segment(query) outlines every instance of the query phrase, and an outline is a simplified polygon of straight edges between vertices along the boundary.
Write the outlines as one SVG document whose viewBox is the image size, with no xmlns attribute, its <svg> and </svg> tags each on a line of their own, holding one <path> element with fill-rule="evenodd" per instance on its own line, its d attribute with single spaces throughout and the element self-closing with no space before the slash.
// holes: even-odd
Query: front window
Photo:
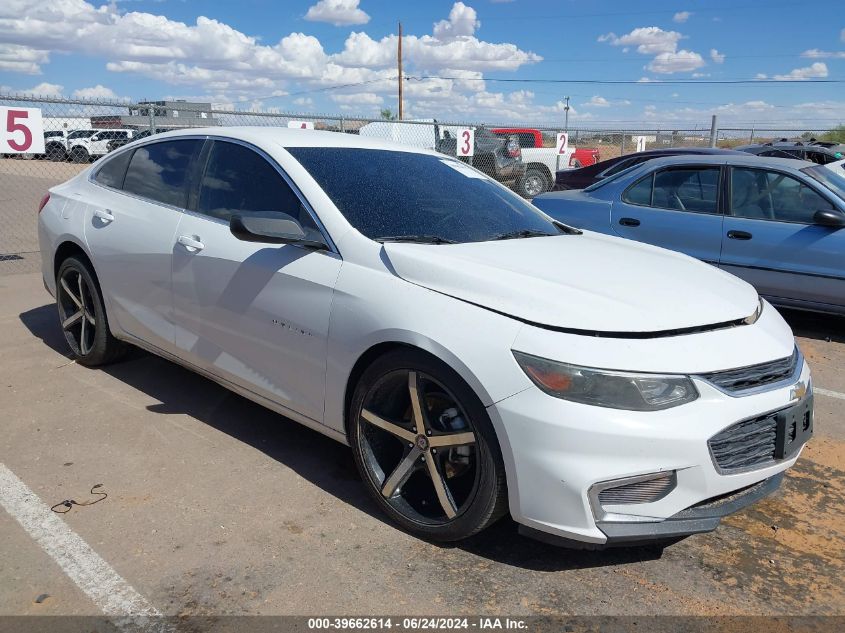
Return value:
<svg viewBox="0 0 845 633">
<path fill-rule="evenodd" d="M 845 200 L 845 176 L 841 175 L 826 167 L 816 166 L 803 168 L 801 171 L 824 185 L 836 194 L 840 199 Z"/>
<path fill-rule="evenodd" d="M 629 203 L 659 208 L 700 213 L 716 213 L 718 209 L 717 205 L 720 171 L 719 167 L 696 167 L 692 168 L 677 168 L 661 170 L 640 180 L 623 194 L 623 200 Z"/>
<path fill-rule="evenodd" d="M 805 183 L 784 173 L 757 169 L 732 167 L 730 204 L 732 215 L 739 217 L 811 224 L 815 221 L 813 217 L 818 210 L 831 210 L 834 206 Z M 826 168 L 809 167 L 805 170 Z"/>
<path fill-rule="evenodd" d="M 345 217 L 359 232 L 374 240 L 392 237 L 425 236 L 451 242 L 468 242 L 485 241 L 520 232 L 551 235 L 560 233 L 557 225 L 525 200 L 464 163 L 448 157 L 399 151 L 354 148 L 290 147 L 288 151 L 313 177 Z"/>
</svg>

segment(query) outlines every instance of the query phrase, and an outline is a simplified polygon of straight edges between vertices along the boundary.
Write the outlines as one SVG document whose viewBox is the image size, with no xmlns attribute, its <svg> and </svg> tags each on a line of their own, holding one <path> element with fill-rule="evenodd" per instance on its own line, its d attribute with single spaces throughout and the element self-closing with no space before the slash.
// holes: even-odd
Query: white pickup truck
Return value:
<svg viewBox="0 0 845 633">
<path fill-rule="evenodd" d="M 556 172 L 561 170 L 575 168 L 593 164 L 598 161 L 598 151 L 591 149 L 577 149 L 570 144 L 563 154 L 558 154 L 556 147 L 544 147 L 541 130 L 529 128 L 492 128 L 491 131 L 498 136 L 505 137 L 516 137 L 521 148 L 522 160 L 526 167 L 526 171 L 519 184 L 517 190 L 521 195 L 527 198 L 532 198 L 544 192 L 551 190 L 554 185 Z"/>
</svg>

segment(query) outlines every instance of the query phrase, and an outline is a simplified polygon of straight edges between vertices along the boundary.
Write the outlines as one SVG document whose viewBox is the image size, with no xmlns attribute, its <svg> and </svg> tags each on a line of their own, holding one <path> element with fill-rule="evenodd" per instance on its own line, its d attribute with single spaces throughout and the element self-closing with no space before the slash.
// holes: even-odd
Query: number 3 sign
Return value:
<svg viewBox="0 0 845 633">
<path fill-rule="evenodd" d="M 0 148 L 0 153 L 44 153 L 45 149 L 41 110 L 37 108 L 26 108 L 0 107 Z"/>
<path fill-rule="evenodd" d="M 472 157 L 474 154 L 474 129 L 470 128 L 461 128 L 457 130 L 457 156 L 464 157 Z"/>
</svg>

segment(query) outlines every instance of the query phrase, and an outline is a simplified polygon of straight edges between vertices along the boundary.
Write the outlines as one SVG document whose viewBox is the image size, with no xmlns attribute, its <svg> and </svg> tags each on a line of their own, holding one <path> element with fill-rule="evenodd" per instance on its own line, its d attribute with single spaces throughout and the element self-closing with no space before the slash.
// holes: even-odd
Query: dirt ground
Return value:
<svg viewBox="0 0 845 633">
<path fill-rule="evenodd" d="M 249 402 L 176 365 L 139 351 L 126 360 L 101 370 L 90 370 L 70 362 L 50 297 L 43 290 L 39 274 L 0 275 L 0 409 L 3 413 L 0 460 L 49 506 L 65 498 L 86 499 L 93 484 L 103 483 L 109 498 L 93 506 L 73 508 L 62 520 L 158 610 L 171 615 L 271 614 L 351 614 L 652 615 L 845 615 L 845 414 L 845 373 L 845 320 L 791 313 L 787 316 L 814 371 L 814 386 L 832 395 L 816 394 L 816 434 L 777 494 L 727 519 L 715 533 L 691 537 L 663 550 L 644 548 L 587 552 L 559 549 L 520 537 L 513 522 L 505 520 L 470 541 L 454 546 L 434 545 L 405 534 L 387 521 L 365 494 L 347 448 Z M 4 545 L 0 576 L 0 614 L 96 614 L 99 610 L 6 512 L 0 510 L 0 536 Z"/>
</svg>

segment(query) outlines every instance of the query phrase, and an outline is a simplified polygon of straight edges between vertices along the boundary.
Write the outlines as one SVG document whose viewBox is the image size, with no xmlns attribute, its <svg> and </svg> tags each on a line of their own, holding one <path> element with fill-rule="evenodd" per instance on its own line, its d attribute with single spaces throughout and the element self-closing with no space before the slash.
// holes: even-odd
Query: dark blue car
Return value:
<svg viewBox="0 0 845 633">
<path fill-rule="evenodd" d="M 753 284 L 763 296 L 778 305 L 845 314 L 845 176 L 807 161 L 749 156 L 715 155 L 711 156 L 679 156 L 660 158 L 629 168 L 580 191 L 551 192 L 534 198 L 534 204 L 554 218 L 576 227 L 640 241 L 685 253 L 731 272 Z"/>
</svg>

